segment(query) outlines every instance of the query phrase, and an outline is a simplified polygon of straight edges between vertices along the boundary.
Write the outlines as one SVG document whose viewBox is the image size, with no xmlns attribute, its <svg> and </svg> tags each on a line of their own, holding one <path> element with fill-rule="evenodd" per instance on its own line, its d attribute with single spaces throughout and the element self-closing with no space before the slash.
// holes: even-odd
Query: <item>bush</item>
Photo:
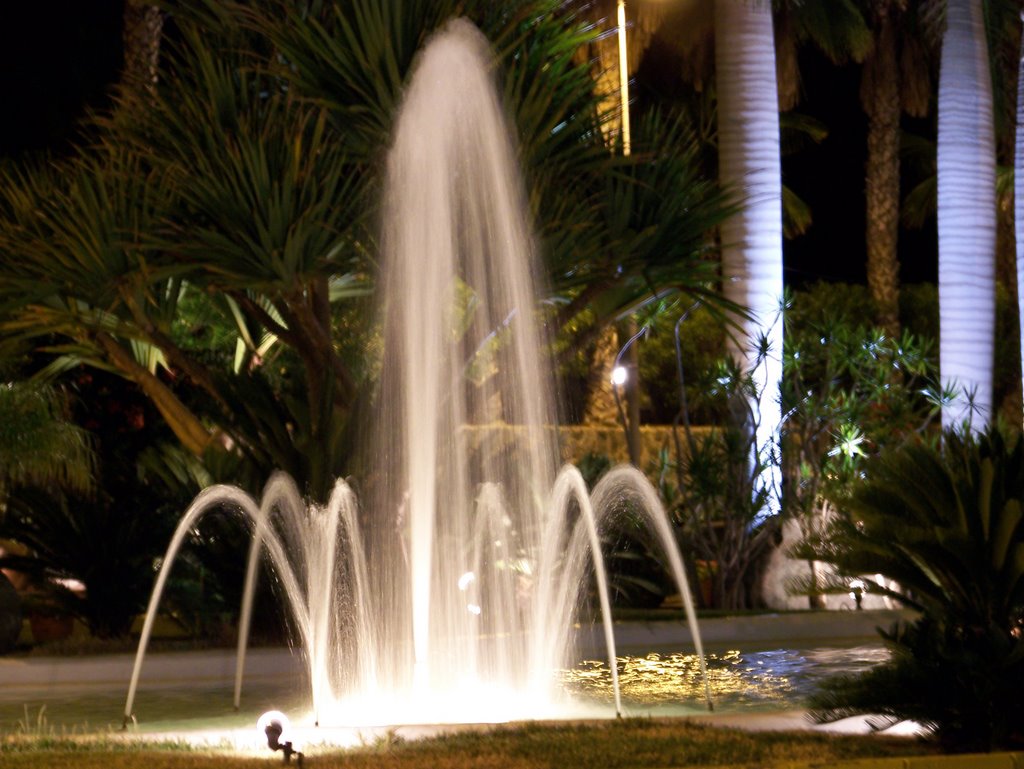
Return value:
<svg viewBox="0 0 1024 769">
<path fill-rule="evenodd" d="M 1024 699 L 1021 695 L 1024 684 L 1024 656 L 1021 642 L 996 625 L 964 632 L 963 628 L 924 615 L 921 620 L 880 633 L 892 653 L 891 661 L 855 676 L 842 676 L 829 680 L 811 702 L 812 714 L 818 721 L 831 721 L 851 715 L 871 713 L 893 721 L 912 719 L 932 729 L 946 748 L 961 751 L 980 751 L 998 749 L 1019 749 L 1024 743 Z"/>
<path fill-rule="evenodd" d="M 643 417 L 645 422 L 657 424 L 671 424 L 680 410 L 679 363 L 677 359 L 675 328 L 680 316 L 689 311 L 686 304 L 676 303 L 644 322 L 648 331 L 639 345 L 639 379 L 646 394 Z M 705 383 L 700 373 L 715 370 L 726 342 L 726 330 L 721 319 L 704 306 L 692 310 L 679 327 L 679 351 L 685 376 L 686 396 L 690 419 L 693 424 L 710 424 L 720 421 L 721 412 L 703 398 Z"/>
<path fill-rule="evenodd" d="M 808 547 L 805 554 L 835 564 L 838 590 L 852 575 L 881 574 L 886 580 L 865 579 L 868 590 L 888 594 L 921 612 L 920 619 L 882 634 L 893 653 L 891 661 L 859 678 L 834 680 L 814 703 L 816 717 L 825 721 L 855 713 L 875 712 L 929 723 L 943 743 L 958 749 L 992 749 L 1024 746 L 1024 574 L 1024 439 L 994 430 L 978 437 L 945 432 L 940 443 L 918 443 L 885 453 L 865 463 L 866 479 L 847 495 L 832 499 L 842 514 L 836 517 L 822 542 Z"/>
<path fill-rule="evenodd" d="M 111 638 L 127 634 L 135 617 L 144 607 L 153 579 L 153 563 L 170 537 L 172 523 L 162 511 L 149 510 L 144 513 L 135 508 L 131 499 L 120 495 L 117 501 L 106 495 L 93 499 L 54 496 L 33 492 L 23 492 L 11 497 L 2 529 L 3 535 L 30 548 L 29 555 L 7 555 L 0 559 L 0 565 L 21 571 L 31 576 L 37 591 L 59 611 L 82 620 L 94 636 Z M 68 579 L 84 584 L 84 592 L 76 592 L 66 586 Z"/>
<path fill-rule="evenodd" d="M 699 374 L 699 397 L 682 403 L 681 417 L 688 417 L 692 406 L 720 415 L 719 425 L 709 431 L 693 431 L 690 418 L 683 419 L 683 430 L 674 424 L 675 462 L 663 451 L 660 458 L 659 491 L 674 522 L 680 545 L 701 588 L 704 608 L 740 609 L 757 604 L 751 588 L 762 557 L 768 553 L 778 531 L 779 517 L 768 514 L 778 493 L 771 470 L 778 461 L 777 443 L 759 444 L 758 422 L 762 393 L 757 391 L 754 373 L 763 363 L 763 352 L 747 372 L 727 358 Z"/>
</svg>

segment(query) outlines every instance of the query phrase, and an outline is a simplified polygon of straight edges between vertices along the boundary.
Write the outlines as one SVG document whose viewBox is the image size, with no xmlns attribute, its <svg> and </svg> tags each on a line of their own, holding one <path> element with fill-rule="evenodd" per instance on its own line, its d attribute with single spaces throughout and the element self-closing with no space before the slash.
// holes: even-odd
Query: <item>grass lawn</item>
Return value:
<svg viewBox="0 0 1024 769">
<path fill-rule="evenodd" d="M 509 725 L 409 741 L 387 739 L 346 751 L 315 746 L 306 752 L 307 767 L 343 767 L 347 769 L 490 769 L 604 769 L 658 767 L 758 767 L 805 761 L 827 766 L 843 760 L 934 754 L 934 747 L 913 739 L 876 736 L 842 736 L 797 732 L 752 732 L 708 726 L 680 720 L 629 719 L 620 721 L 594 723 Z M 120 769 L 127 766 L 148 769 L 234 769 L 275 766 L 283 762 L 280 755 L 239 756 L 224 750 L 194 748 L 186 745 L 125 742 L 114 736 L 72 739 L 34 735 L 14 735 L 0 740 L 0 765 L 5 769 Z"/>
</svg>

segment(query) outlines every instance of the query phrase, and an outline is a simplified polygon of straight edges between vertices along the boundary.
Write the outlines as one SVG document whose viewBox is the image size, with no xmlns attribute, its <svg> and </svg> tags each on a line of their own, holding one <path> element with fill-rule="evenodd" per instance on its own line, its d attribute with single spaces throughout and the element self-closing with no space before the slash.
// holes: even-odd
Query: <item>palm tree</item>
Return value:
<svg viewBox="0 0 1024 769">
<path fill-rule="evenodd" d="M 744 371 L 753 371 L 758 402 L 752 406 L 758 451 L 777 451 L 781 419 L 780 394 L 782 347 L 782 324 L 777 321 L 783 293 L 782 226 L 782 195 L 778 104 L 771 5 L 743 0 L 715 0 L 715 37 L 720 181 L 726 187 L 743 191 L 744 205 L 741 211 L 722 225 L 722 267 L 723 293 L 728 300 L 749 310 L 749 316 L 739 320 L 741 330 L 729 349 Z M 773 469 L 761 477 L 763 485 L 778 490 L 778 465 L 767 461 L 764 466 Z"/>
<path fill-rule="evenodd" d="M 959 393 L 944 409 L 943 426 L 968 424 L 979 430 L 991 420 L 994 356 L 996 193 L 996 173 L 992 92 L 982 0 L 948 0 L 946 30 L 943 38 L 938 103 L 938 211 L 940 335 L 940 368 L 944 386 L 957 386 Z"/>
<path fill-rule="evenodd" d="M 854 4 L 847 1 L 783 3 L 780 11 L 781 59 L 776 59 L 771 2 L 716 0 L 712 2 L 681 4 L 677 12 L 633 12 L 638 16 L 642 43 L 651 40 L 651 27 L 661 24 L 657 37 L 671 36 L 670 44 L 686 69 L 701 70 L 699 59 L 708 48 L 703 32 L 709 29 L 708 20 L 713 17 L 717 111 L 717 143 L 720 183 L 740 197 L 742 211 L 721 228 L 723 293 L 727 302 L 750 311 L 750 318 L 737 318 L 740 331 L 730 350 L 743 372 L 754 372 L 757 402 L 749 404 L 760 450 L 767 453 L 778 446 L 778 383 L 781 377 L 782 324 L 777 322 L 782 294 L 783 202 L 787 202 L 786 215 L 796 214 L 796 198 L 781 185 L 780 156 L 779 84 L 788 108 L 795 105 L 799 91 L 795 52 L 799 43 L 811 42 L 835 63 L 862 59 L 868 46 L 868 30 Z M 797 234 L 810 223 L 805 208 L 802 221 L 794 215 L 785 223 Z"/>
<path fill-rule="evenodd" d="M 1018 61 L 1018 75 L 1016 99 L 1016 122 L 1014 156 L 1014 219 L 1016 238 L 1016 262 L 1018 318 L 1024 320 L 1024 34 L 1020 42 L 1020 55 Z M 1022 367 L 1022 387 L 1024 387 L 1024 330 L 1020 335 L 1020 347 Z"/>
<path fill-rule="evenodd" d="M 897 59 L 897 22 L 895 18 L 899 11 L 895 3 L 880 0 L 870 4 L 873 26 L 876 31 L 874 48 L 865 63 L 862 85 L 862 102 L 868 118 L 868 155 L 866 181 L 866 222 L 867 278 L 872 297 L 876 302 L 879 324 L 887 333 L 895 337 L 899 333 L 898 292 L 899 279 L 896 247 L 898 234 L 900 81 Z"/>
<path fill-rule="evenodd" d="M 995 239 L 995 277 L 997 287 L 1016 295 L 1018 283 L 1014 249 L 1015 229 L 1013 173 L 1017 116 L 1017 85 L 1020 60 L 1020 6 L 1018 0 L 983 0 L 983 9 L 991 84 L 992 110 L 995 139 L 996 176 Z M 914 71 L 922 70 L 921 63 L 929 59 L 931 50 L 939 51 L 945 18 L 945 3 L 937 0 L 919 0 L 908 5 L 900 17 L 904 28 L 899 37 L 902 47 L 900 81 L 911 86 L 902 90 L 904 109 L 913 114 L 909 103 L 917 100 L 916 93 L 927 79 L 922 71 L 918 76 L 908 77 L 907 64 Z M 928 219 L 936 213 L 937 194 L 936 149 L 932 140 L 908 134 L 903 139 L 903 160 L 906 167 L 917 166 L 916 175 L 921 179 L 903 200 L 901 216 L 909 227 L 923 227 Z M 996 345 L 995 386 L 992 410 L 1019 422 L 1021 405 L 1021 382 L 1014 385 L 1001 376 L 1001 369 L 1020 365 L 1019 352 L 1002 353 Z M 1015 305 L 1007 316 L 1000 316 L 996 323 L 997 329 L 1008 323 L 1016 336 L 1019 308 Z M 918 52 L 907 56 L 907 45 L 913 45 Z"/>
<path fill-rule="evenodd" d="M 929 47 L 922 31 L 921 2 L 904 0 L 863 0 L 857 4 L 835 3 L 826 8 L 816 3 L 782 3 L 777 11 L 780 70 L 780 100 L 784 110 L 796 105 L 799 88 L 795 47 L 808 38 L 836 65 L 850 60 L 862 62 L 860 100 L 867 119 L 867 154 L 865 171 L 866 265 L 868 287 L 876 309 L 876 322 L 893 340 L 899 338 L 899 271 L 897 247 L 900 206 L 900 118 L 903 111 L 915 117 L 923 117 L 929 108 L 931 93 L 929 82 Z"/>
<path fill-rule="evenodd" d="M 688 169 L 687 144 L 657 155 L 647 151 L 625 166 L 607 151 L 589 67 L 574 55 L 593 35 L 561 0 L 519 0 L 515 3 L 347 0 L 306 14 L 284 0 L 243 4 L 190 1 L 173 4 L 177 34 L 164 53 L 170 64 L 152 91 L 121 90 L 118 107 L 94 128 L 95 145 L 55 166 L 8 173 L 0 186 L 0 344 L 35 343 L 61 355 L 68 365 L 84 363 L 114 370 L 133 381 L 154 401 L 182 444 L 197 454 L 229 444 L 265 471 L 281 466 L 318 494 L 326 490 L 350 456 L 352 416 L 371 391 L 376 351 L 367 296 L 373 287 L 381 161 L 410 65 L 429 34 L 458 12 L 474 18 L 494 42 L 497 78 L 517 128 L 530 203 L 538 219 L 538 239 L 569 320 L 596 306 L 613 315 L 658 284 L 705 291 L 709 268 L 700 251 L 709 220 L 700 218 L 708 186 Z M 184 307 L 200 307 L 220 331 L 206 337 Z M 648 146 L 671 144 L 676 126 L 665 124 Z"/>
<path fill-rule="evenodd" d="M 928 109 L 930 94 L 926 50 L 921 34 L 911 26 L 917 21 L 913 8 L 903 0 L 868 0 L 865 4 L 872 32 L 872 47 L 864 62 L 861 85 L 861 103 L 868 119 L 865 191 L 866 217 L 867 283 L 876 307 L 878 325 L 892 338 L 899 338 L 899 268 L 897 255 L 900 197 L 900 117 L 904 110 L 915 116 L 923 116 Z"/>
</svg>

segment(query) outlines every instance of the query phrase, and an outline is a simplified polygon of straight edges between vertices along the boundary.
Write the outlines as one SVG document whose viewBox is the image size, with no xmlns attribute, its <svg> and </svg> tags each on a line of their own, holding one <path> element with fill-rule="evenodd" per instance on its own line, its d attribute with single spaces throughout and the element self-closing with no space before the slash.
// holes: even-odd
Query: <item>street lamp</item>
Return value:
<svg viewBox="0 0 1024 769">
<path fill-rule="evenodd" d="M 626 434 L 630 460 L 634 465 L 638 465 L 640 460 L 639 413 L 638 364 L 638 349 L 633 344 L 643 334 L 642 330 L 633 334 L 632 338 L 622 347 L 616 357 L 612 375 L 613 391 L 618 412 Z M 631 142 L 628 59 L 625 0 L 617 0 L 617 19 L 620 109 L 621 132 L 623 155 L 627 158 L 631 153 Z M 619 388 L 627 383 L 629 368 L 634 381 L 626 392 L 629 410 L 629 417 L 624 413 L 619 396 Z M 631 352 L 626 366 L 619 365 L 627 349 Z M 636 327 L 634 323 L 629 323 L 629 333 L 633 333 Z"/>
<path fill-rule="evenodd" d="M 630 419 L 624 412 L 619 394 L 619 388 L 626 384 L 629 377 L 628 368 L 620 363 L 624 353 L 636 339 L 636 336 L 622 347 L 616 357 L 612 373 L 613 393 L 617 410 L 625 432 L 630 462 L 639 465 L 639 434 L 638 430 L 639 394 L 636 380 L 627 392 L 629 404 Z M 629 81 L 625 0 L 617 0 L 618 59 L 619 71 L 620 120 L 623 155 L 628 157 L 631 153 L 630 113 L 629 106 Z M 629 358 L 635 379 L 637 364 L 635 348 Z"/>
<path fill-rule="evenodd" d="M 637 365 L 635 344 L 647 329 L 640 329 L 620 349 L 615 358 L 611 374 L 612 389 L 617 411 L 625 434 L 630 462 L 639 468 L 640 460 L 639 412 L 639 395 L 637 387 Z M 619 392 L 620 387 L 626 385 L 631 376 L 634 380 L 626 393 L 629 410 L 629 415 L 624 411 Z M 632 354 L 627 364 L 623 366 L 623 358 L 631 349 Z"/>
<path fill-rule="evenodd" d="M 629 82 L 626 28 L 627 26 L 625 0 L 617 0 L 617 20 L 620 106 L 621 118 L 621 132 L 623 147 L 623 154 L 628 157 L 631 153 L 631 139 L 629 97 Z M 650 0 L 656 4 L 661 0 Z"/>
</svg>

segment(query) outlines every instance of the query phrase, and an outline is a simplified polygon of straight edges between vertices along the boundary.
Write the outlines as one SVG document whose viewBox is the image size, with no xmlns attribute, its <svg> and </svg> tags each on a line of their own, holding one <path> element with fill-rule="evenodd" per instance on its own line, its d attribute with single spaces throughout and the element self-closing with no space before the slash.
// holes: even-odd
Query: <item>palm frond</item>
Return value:
<svg viewBox="0 0 1024 769">
<path fill-rule="evenodd" d="M 22 382 L 0 383 L 0 492 L 23 486 L 47 487 L 55 486 L 87 492 L 92 489 L 96 460 L 89 434 L 68 420 L 65 399 L 59 391 L 48 385 Z"/>
<path fill-rule="evenodd" d="M 798 43 L 811 42 L 834 63 L 839 64 L 862 61 L 872 47 L 872 33 L 857 4 L 851 0 L 800 0 L 800 2 L 786 3 L 785 10 L 792 18 L 792 32 Z"/>
</svg>

